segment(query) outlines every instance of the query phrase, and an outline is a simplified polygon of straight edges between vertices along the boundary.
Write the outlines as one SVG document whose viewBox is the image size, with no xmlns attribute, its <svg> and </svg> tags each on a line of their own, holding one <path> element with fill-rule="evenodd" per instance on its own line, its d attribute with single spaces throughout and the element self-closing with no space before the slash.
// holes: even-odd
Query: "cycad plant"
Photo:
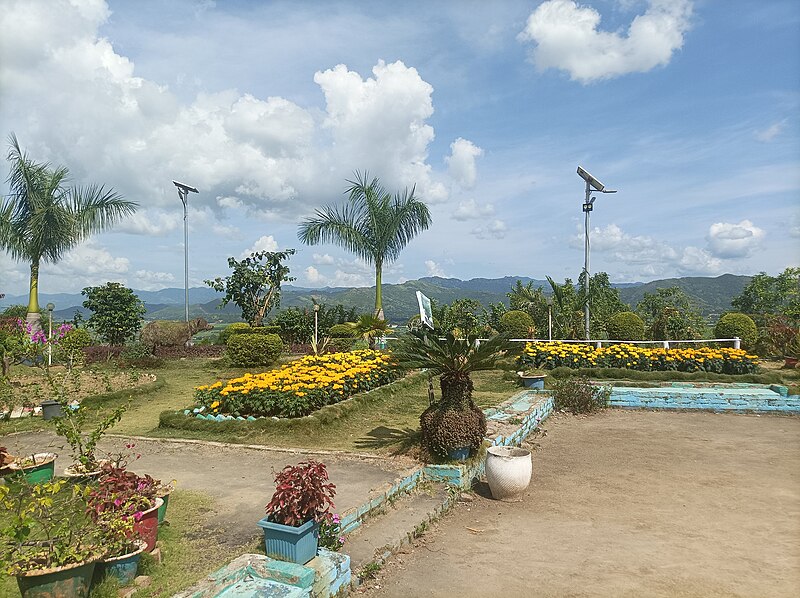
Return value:
<svg viewBox="0 0 800 598">
<path fill-rule="evenodd" d="M 368 182 L 368 174 L 355 172 L 355 181 L 347 181 L 351 185 L 346 191 L 350 199 L 345 206 L 327 206 L 316 211 L 315 215 L 300 224 L 298 238 L 307 245 L 316 245 L 322 243 L 332 243 L 344 248 L 375 267 L 376 293 L 374 316 L 384 320 L 382 301 L 382 270 L 384 265 L 396 260 L 403 249 L 414 236 L 430 227 L 431 217 L 427 206 L 415 196 L 415 188 L 392 195 L 382 187 L 378 179 L 374 178 Z"/>
<path fill-rule="evenodd" d="M 65 186 L 70 172 L 64 167 L 34 162 L 22 150 L 16 138 L 12 133 L 9 152 L 10 172 L 7 180 L 11 191 L 0 205 L 0 249 L 8 251 L 13 259 L 30 263 L 30 277 L 28 319 L 35 331 L 39 329 L 38 281 L 41 262 L 57 263 L 68 252 L 89 236 L 107 229 L 123 217 L 134 212 L 138 204 L 123 199 L 119 194 L 102 186 L 91 185 L 85 187 Z"/>
<path fill-rule="evenodd" d="M 486 421 L 482 410 L 474 404 L 472 393 L 474 388 L 470 373 L 494 368 L 498 360 L 509 347 L 508 338 L 502 334 L 480 342 L 475 336 L 459 338 L 450 333 L 440 337 L 436 332 L 422 331 L 410 333 L 403 338 L 393 353 L 401 367 L 410 369 L 419 368 L 426 369 L 431 374 L 440 377 L 441 399 L 424 411 L 420 419 L 420 427 L 423 443 L 430 451 L 446 458 L 450 452 L 467 447 L 476 451 L 481 445 L 486 432 Z"/>
<path fill-rule="evenodd" d="M 355 334 L 363 339 L 367 342 L 370 349 L 374 349 L 378 338 L 385 336 L 389 328 L 389 322 L 371 314 L 362 314 L 356 322 L 348 323 L 352 327 Z"/>
</svg>

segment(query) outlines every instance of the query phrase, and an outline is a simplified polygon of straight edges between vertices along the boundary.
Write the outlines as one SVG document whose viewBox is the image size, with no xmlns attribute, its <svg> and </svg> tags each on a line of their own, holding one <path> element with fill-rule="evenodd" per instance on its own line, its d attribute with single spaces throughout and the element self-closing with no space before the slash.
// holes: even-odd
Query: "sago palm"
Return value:
<svg viewBox="0 0 800 598">
<path fill-rule="evenodd" d="M 368 174 L 355 172 L 355 181 L 348 180 L 348 203 L 343 206 L 327 206 L 316 211 L 315 215 L 300 224 L 298 235 L 300 241 L 308 245 L 327 243 L 339 245 L 375 267 L 376 292 L 374 316 L 384 320 L 382 301 L 382 272 L 384 265 L 395 261 L 410 240 L 430 226 L 431 216 L 427 206 L 415 196 L 415 188 L 392 195 L 383 188 L 376 177 L 368 182 Z"/>
<path fill-rule="evenodd" d="M 38 294 L 39 269 L 42 262 L 56 263 L 69 251 L 90 235 L 108 229 L 121 218 L 134 212 L 138 204 L 123 199 L 111 189 L 95 185 L 83 187 L 66 186 L 69 173 L 66 167 L 34 162 L 21 149 L 16 137 L 11 134 L 8 158 L 11 165 L 8 180 L 10 192 L 0 205 L 0 249 L 6 250 L 14 259 L 30 263 L 30 276 L 28 318 L 37 328 L 39 315 Z"/>
</svg>

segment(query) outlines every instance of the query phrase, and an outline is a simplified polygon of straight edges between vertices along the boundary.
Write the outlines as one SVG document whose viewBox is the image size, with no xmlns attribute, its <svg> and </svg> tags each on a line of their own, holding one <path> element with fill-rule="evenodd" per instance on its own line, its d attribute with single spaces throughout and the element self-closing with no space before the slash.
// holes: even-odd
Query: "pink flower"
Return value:
<svg viewBox="0 0 800 598">
<path fill-rule="evenodd" d="M 142 511 L 138 511 L 133 514 L 133 516 L 135 521 L 138 522 L 142 519 L 143 515 L 143 513 Z"/>
</svg>

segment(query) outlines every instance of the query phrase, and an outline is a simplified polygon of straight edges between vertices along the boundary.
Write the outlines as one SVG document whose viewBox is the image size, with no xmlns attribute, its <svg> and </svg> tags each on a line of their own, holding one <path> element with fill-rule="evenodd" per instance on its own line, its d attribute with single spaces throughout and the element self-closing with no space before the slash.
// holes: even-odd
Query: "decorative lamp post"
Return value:
<svg viewBox="0 0 800 598">
<path fill-rule="evenodd" d="M 48 332 L 48 369 L 52 364 L 52 346 L 51 342 L 52 334 L 52 315 L 55 308 L 55 304 L 51 302 L 46 305 L 46 309 L 48 310 L 48 319 L 49 323 Z"/>
<path fill-rule="evenodd" d="M 590 242 L 589 241 L 589 216 L 596 198 L 591 196 L 594 191 L 609 194 L 615 193 L 618 191 L 606 189 L 604 185 L 580 166 L 576 169 L 579 175 L 585 182 L 585 197 L 582 209 L 585 215 L 585 245 L 584 281 L 585 303 L 584 309 L 585 323 L 585 340 L 590 340 L 590 313 L 589 280 L 590 276 L 589 263 Z"/>
<path fill-rule="evenodd" d="M 190 186 L 173 180 L 173 184 L 177 187 L 179 197 L 182 201 L 184 212 L 184 246 L 185 268 L 185 320 L 188 324 L 189 318 L 188 281 L 189 276 L 188 257 L 188 207 L 187 205 L 189 192 L 198 193 L 197 189 Z"/>
</svg>

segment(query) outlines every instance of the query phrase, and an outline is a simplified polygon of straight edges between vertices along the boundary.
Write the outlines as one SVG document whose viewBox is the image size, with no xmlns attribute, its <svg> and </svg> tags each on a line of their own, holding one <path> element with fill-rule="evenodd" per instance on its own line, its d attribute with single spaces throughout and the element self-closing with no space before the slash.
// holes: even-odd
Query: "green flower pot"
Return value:
<svg viewBox="0 0 800 598">
<path fill-rule="evenodd" d="M 163 501 L 161 505 L 158 509 L 157 514 L 158 524 L 159 526 L 163 524 L 166 514 L 169 498 L 169 494 L 168 494 L 161 497 Z"/>
<path fill-rule="evenodd" d="M 54 467 L 57 456 L 55 453 L 38 453 L 33 456 L 34 464 L 22 466 L 21 467 L 16 464 L 11 464 L 8 468 L 10 475 L 24 475 L 27 483 L 34 485 L 50 481 L 54 475 Z"/>
<path fill-rule="evenodd" d="M 96 563 L 93 561 L 88 563 L 79 563 L 50 569 L 30 571 L 17 576 L 18 586 L 23 598 L 86 598 L 89 594 L 89 590 Z"/>
</svg>

